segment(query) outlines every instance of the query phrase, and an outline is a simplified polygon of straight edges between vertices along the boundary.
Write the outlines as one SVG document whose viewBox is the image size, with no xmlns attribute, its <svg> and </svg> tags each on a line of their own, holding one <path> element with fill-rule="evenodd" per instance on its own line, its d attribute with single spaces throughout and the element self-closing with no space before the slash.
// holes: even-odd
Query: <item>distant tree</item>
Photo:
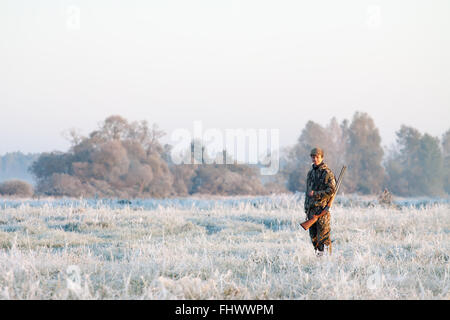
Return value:
<svg viewBox="0 0 450 320">
<path fill-rule="evenodd" d="M 119 140 L 125 140 L 129 138 L 130 132 L 133 128 L 131 127 L 126 119 L 118 115 L 112 115 L 105 119 L 101 125 L 100 123 L 100 129 L 98 132 L 99 137 L 106 141 Z"/>
<path fill-rule="evenodd" d="M 72 155 L 65 153 L 56 151 L 48 153 L 47 152 L 43 153 L 33 162 L 29 168 L 29 170 L 34 176 L 37 183 L 37 191 L 43 190 L 41 189 L 48 184 L 47 178 L 48 179 L 54 174 L 71 174 L 72 172 L 71 161 L 72 163 Z"/>
<path fill-rule="evenodd" d="M 349 192 L 357 192 L 365 194 L 376 194 L 381 191 L 385 173 L 382 165 L 382 161 L 384 152 L 381 146 L 381 138 L 372 118 L 366 113 L 356 112 L 348 129 L 348 136 L 346 157 L 348 166 L 348 172 L 346 175 L 345 184 Z"/>
<path fill-rule="evenodd" d="M 422 136 L 419 155 L 419 161 L 421 165 L 422 173 L 421 178 L 418 182 L 419 189 L 422 194 L 431 195 L 442 195 L 443 191 L 444 177 L 445 174 L 442 152 L 440 148 L 440 142 L 437 137 L 433 137 L 426 133 Z"/>
<path fill-rule="evenodd" d="M 403 125 L 397 133 L 397 151 L 391 153 L 386 166 L 389 178 L 388 182 L 392 192 L 404 196 L 442 195 L 443 187 L 445 174 L 443 156 L 440 147 L 439 139 L 426 134 L 421 134 L 417 129 Z"/>
<path fill-rule="evenodd" d="M 402 125 L 400 130 L 396 132 L 397 138 L 397 143 L 394 149 L 390 153 L 386 162 L 386 167 L 388 174 L 388 185 L 394 194 L 405 196 L 416 194 L 413 183 L 415 179 L 418 179 L 419 172 L 413 169 L 419 166 L 417 155 L 420 145 L 421 133 L 416 129 Z"/>
<path fill-rule="evenodd" d="M 442 143 L 443 150 L 443 154 L 445 157 L 450 156 L 450 129 L 443 134 Z"/>
<path fill-rule="evenodd" d="M 444 177 L 444 189 L 446 193 L 450 195 L 450 129 L 444 133 L 442 140 L 443 157 Z"/>
<path fill-rule="evenodd" d="M 130 192 L 132 197 L 139 197 L 143 196 L 145 187 L 148 187 L 153 179 L 153 171 L 151 167 L 147 164 L 143 164 L 138 161 L 132 161 L 130 164 L 128 173 L 126 174 L 125 183 L 123 183 L 134 191 Z"/>
<path fill-rule="evenodd" d="M 242 164 L 205 164 L 198 167 L 195 175 L 192 180 L 192 194 L 198 193 L 205 194 L 228 195 L 260 195 L 267 194 L 267 192 L 259 179 L 258 180 L 256 169 L 250 167 Z"/>
<path fill-rule="evenodd" d="M 394 194 L 398 195 L 405 196 L 409 195 L 409 186 L 407 177 L 404 174 L 404 169 L 402 164 L 400 161 L 400 154 L 397 148 L 395 147 L 390 149 L 386 157 L 384 162 L 384 166 L 386 170 L 385 182 L 385 186 Z"/>
<path fill-rule="evenodd" d="M 176 195 L 183 196 L 187 196 L 192 193 L 193 185 L 193 179 L 196 175 L 196 171 L 199 165 L 187 164 L 178 164 L 180 165 L 175 165 L 169 166 L 173 177 L 173 188 Z"/>
<path fill-rule="evenodd" d="M 87 196 L 88 194 L 86 186 L 82 183 L 78 177 L 63 173 L 55 173 L 51 175 L 51 183 L 47 186 L 46 190 L 46 194 L 56 196 L 70 196 L 74 197 Z"/>
<path fill-rule="evenodd" d="M 169 168 L 167 164 L 163 159 L 160 153 L 151 153 L 148 157 L 146 162 L 152 169 L 153 178 L 149 184 L 144 188 L 145 193 L 150 196 L 155 197 L 161 198 L 173 195 L 175 194 L 173 190 L 173 177 Z M 158 150 L 162 151 L 161 149 Z"/>
<path fill-rule="evenodd" d="M 90 133 L 88 137 L 76 136 L 68 153 L 57 153 L 43 154 L 32 166 L 31 170 L 39 182 L 38 191 L 45 194 L 79 196 L 136 197 L 163 197 L 173 194 L 173 177 L 163 157 L 167 149 L 161 146 L 159 139 L 164 133 L 154 124 L 150 129 L 145 121 L 130 123 L 121 116 L 114 115 L 107 118 L 100 124 L 98 129 Z"/>
<path fill-rule="evenodd" d="M 24 181 L 18 180 L 11 180 L 0 183 L 0 195 L 4 196 L 25 197 L 31 197 L 33 194 L 33 187 L 28 183 Z"/>
<path fill-rule="evenodd" d="M 33 184 L 35 183 L 33 177 L 28 170 L 31 165 L 40 155 L 36 153 L 31 153 L 25 154 L 21 152 L 9 152 L 0 157 L 0 181 L 15 180 L 21 180 Z"/>
<path fill-rule="evenodd" d="M 348 120 L 343 120 L 341 124 L 337 122 L 336 118 L 333 117 L 328 125 L 326 129 L 329 135 L 328 142 L 325 147 L 327 150 L 327 164 L 334 172 L 338 172 L 345 163 L 346 161 L 346 155 L 348 146 L 349 136 Z"/>
<path fill-rule="evenodd" d="M 189 146 L 191 159 L 189 164 L 183 164 L 170 167 L 174 177 L 174 188 L 179 195 L 197 194 L 234 195 L 240 194 L 245 195 L 267 194 L 267 193 L 258 175 L 257 169 L 244 164 L 229 164 L 234 162 L 230 155 L 225 150 L 222 152 L 223 158 L 223 164 L 217 164 L 208 157 L 208 153 L 206 148 L 200 140 L 194 139 Z"/>
</svg>

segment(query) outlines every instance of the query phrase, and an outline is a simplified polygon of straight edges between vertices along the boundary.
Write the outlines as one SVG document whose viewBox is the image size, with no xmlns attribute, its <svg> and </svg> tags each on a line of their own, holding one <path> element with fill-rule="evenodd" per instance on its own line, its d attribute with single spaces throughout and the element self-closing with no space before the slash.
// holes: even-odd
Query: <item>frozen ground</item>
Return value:
<svg viewBox="0 0 450 320">
<path fill-rule="evenodd" d="M 285 299 L 450 299 L 449 287 L 450 204 L 445 200 L 404 199 L 397 208 L 383 208 L 368 199 L 340 198 L 332 213 L 333 255 L 316 259 L 308 234 L 299 225 L 304 219 L 302 199 L 297 194 L 267 197 L 172 200 L 136 200 L 131 202 L 112 200 L 31 199 L 27 201 L 0 199 L 0 299 Z"/>
</svg>

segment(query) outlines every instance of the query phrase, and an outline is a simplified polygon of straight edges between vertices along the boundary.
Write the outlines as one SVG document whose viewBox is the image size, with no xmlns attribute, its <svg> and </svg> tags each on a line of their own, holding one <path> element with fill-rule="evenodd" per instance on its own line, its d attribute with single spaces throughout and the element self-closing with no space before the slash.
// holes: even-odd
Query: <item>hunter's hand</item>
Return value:
<svg viewBox="0 0 450 320">
<path fill-rule="evenodd" d="M 309 192 L 308 195 L 308 196 L 312 197 L 314 195 L 314 191 L 313 190 Z"/>
</svg>

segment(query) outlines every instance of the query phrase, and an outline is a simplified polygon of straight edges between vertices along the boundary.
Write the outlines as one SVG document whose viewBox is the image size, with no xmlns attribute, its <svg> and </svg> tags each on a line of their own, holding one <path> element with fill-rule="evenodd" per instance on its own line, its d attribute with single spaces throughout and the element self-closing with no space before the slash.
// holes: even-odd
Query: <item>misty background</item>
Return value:
<svg viewBox="0 0 450 320">
<path fill-rule="evenodd" d="M 130 122 L 143 120 L 158 124 L 167 134 L 160 138 L 161 147 L 170 143 L 170 133 L 179 128 L 191 130 L 193 121 L 201 120 L 206 128 L 259 128 L 280 130 L 280 145 L 285 151 L 286 165 L 293 170 L 299 160 L 288 155 L 288 149 L 306 148 L 313 142 L 305 139 L 304 128 L 314 129 L 311 123 L 327 129 L 334 116 L 340 128 L 347 119 L 349 126 L 357 112 L 366 113 L 378 131 L 376 166 L 380 165 L 387 174 L 411 177 L 392 164 L 400 162 L 401 138 L 422 142 L 423 150 L 440 150 L 441 154 L 427 162 L 423 158 L 414 165 L 419 168 L 441 161 L 443 177 L 447 162 L 445 145 L 450 115 L 450 23 L 448 19 L 449 1 L 332 1 L 310 2 L 288 1 L 138 1 L 5 1 L 0 2 L 0 130 L 1 180 L 18 179 L 38 183 L 26 169 L 43 153 L 73 153 L 69 132 L 72 128 L 87 138 L 111 115 L 121 115 Z M 291 172 L 276 183 L 290 189 L 301 189 L 301 183 L 292 180 L 296 175 Z M 375 193 L 390 183 L 376 182 L 377 190 L 354 186 L 355 191 Z M 296 169 L 301 181 L 304 169 Z M 442 193 L 446 179 L 438 183 Z M 420 192 L 433 194 L 438 191 L 423 190 Z M 403 193 L 408 188 L 397 186 Z"/>
</svg>

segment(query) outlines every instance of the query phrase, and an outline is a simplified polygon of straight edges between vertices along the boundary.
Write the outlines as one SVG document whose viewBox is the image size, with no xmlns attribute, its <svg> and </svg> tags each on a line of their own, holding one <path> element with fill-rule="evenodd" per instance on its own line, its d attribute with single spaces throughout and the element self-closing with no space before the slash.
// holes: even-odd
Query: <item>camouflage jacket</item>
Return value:
<svg viewBox="0 0 450 320">
<path fill-rule="evenodd" d="M 326 206 L 328 202 L 335 192 L 336 188 L 336 181 L 335 177 L 333 173 L 323 161 L 319 166 L 314 165 L 307 175 L 306 190 L 304 208 L 307 213 L 311 208 L 320 206 L 322 208 Z M 312 197 L 308 196 L 310 191 L 315 191 Z"/>
</svg>

